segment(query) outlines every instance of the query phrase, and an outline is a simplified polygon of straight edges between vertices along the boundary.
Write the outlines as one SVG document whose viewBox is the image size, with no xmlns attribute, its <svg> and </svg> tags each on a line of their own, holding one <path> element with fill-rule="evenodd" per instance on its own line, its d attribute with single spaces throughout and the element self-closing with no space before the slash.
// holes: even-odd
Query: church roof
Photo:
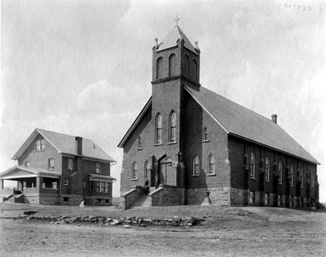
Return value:
<svg viewBox="0 0 326 257">
<path fill-rule="evenodd" d="M 184 40 L 184 46 L 188 49 L 196 54 L 199 54 L 186 36 L 182 31 L 179 26 L 175 26 L 174 28 L 167 36 L 161 43 L 160 41 L 159 47 L 155 50 L 158 51 L 159 51 L 173 47 L 178 45 L 177 44 L 178 40 Z"/>
<path fill-rule="evenodd" d="M 71 155 L 76 155 L 76 138 L 75 136 L 58 133 L 41 129 L 35 129 L 29 137 L 24 143 L 13 157 L 12 159 L 16 160 L 20 158 L 20 156 L 24 153 L 27 148 L 35 139 L 39 134 L 43 136 L 48 142 L 52 144 L 53 147 L 57 149 L 59 153 Z M 89 139 L 83 138 L 82 143 L 82 156 L 85 157 L 102 160 L 104 161 L 115 162 L 112 158 L 91 140 Z"/>
<path fill-rule="evenodd" d="M 269 119 L 252 111 L 205 88 L 201 87 L 195 89 L 187 86 L 185 86 L 186 91 L 223 127 L 228 134 L 243 138 L 247 140 L 252 141 L 261 145 L 281 151 L 316 164 L 321 164 L 311 155 L 298 143 L 276 123 Z"/>
</svg>

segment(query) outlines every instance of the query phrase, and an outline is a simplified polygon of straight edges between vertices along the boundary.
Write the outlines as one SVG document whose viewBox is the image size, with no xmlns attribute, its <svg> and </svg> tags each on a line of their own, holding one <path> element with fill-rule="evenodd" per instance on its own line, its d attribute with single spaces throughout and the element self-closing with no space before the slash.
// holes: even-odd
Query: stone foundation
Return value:
<svg viewBox="0 0 326 257">
<path fill-rule="evenodd" d="M 186 196 L 185 200 L 187 205 L 200 205 L 204 203 L 206 198 L 207 192 L 209 193 L 209 199 L 211 204 L 214 205 L 226 206 L 230 206 L 230 196 L 231 188 L 229 187 L 226 187 L 222 188 L 202 188 L 190 189 L 186 189 Z"/>
<path fill-rule="evenodd" d="M 165 186 L 158 188 L 161 190 L 156 190 L 152 193 L 150 194 L 152 201 L 152 206 L 165 206 L 184 205 L 185 203 L 185 189 L 183 188 L 178 188 L 173 186 L 163 185 Z"/>
</svg>

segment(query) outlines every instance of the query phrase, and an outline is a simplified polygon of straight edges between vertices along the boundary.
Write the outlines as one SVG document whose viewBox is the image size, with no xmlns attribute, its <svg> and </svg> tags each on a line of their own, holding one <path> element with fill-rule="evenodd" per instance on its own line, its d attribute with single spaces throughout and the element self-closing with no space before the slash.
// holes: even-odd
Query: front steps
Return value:
<svg viewBox="0 0 326 257">
<path fill-rule="evenodd" d="M 145 207 L 151 207 L 152 205 L 152 201 L 151 196 L 147 195 L 144 195 L 142 196 L 136 201 L 132 207 L 132 208 Z"/>
</svg>

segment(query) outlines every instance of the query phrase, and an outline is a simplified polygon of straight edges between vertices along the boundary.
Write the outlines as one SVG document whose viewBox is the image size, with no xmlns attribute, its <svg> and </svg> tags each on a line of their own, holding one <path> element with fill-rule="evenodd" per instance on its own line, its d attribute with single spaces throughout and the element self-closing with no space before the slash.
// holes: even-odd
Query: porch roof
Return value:
<svg viewBox="0 0 326 257">
<path fill-rule="evenodd" d="M 110 176 L 97 174 L 89 174 L 89 180 L 92 181 L 99 181 L 114 182 L 116 181 L 116 179 Z"/>
<path fill-rule="evenodd" d="M 0 174 L 0 179 L 11 180 L 19 179 L 20 178 L 39 177 L 59 178 L 60 174 L 43 169 L 38 168 L 34 168 L 22 166 L 15 166 Z"/>
</svg>

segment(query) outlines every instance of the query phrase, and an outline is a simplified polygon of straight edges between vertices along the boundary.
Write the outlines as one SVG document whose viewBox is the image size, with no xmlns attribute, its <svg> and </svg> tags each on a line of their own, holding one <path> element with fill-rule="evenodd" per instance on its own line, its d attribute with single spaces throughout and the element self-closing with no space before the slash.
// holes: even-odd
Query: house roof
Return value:
<svg viewBox="0 0 326 257">
<path fill-rule="evenodd" d="M 59 178 L 60 176 L 60 174 L 43 169 L 30 167 L 20 166 L 15 166 L 1 173 L 0 174 L 0 178 L 3 179 L 14 179 L 28 177 L 36 177 L 40 176 L 44 177 Z"/>
<path fill-rule="evenodd" d="M 252 141 L 261 145 L 281 151 L 316 164 L 321 164 L 311 155 L 284 130 L 277 124 L 271 120 L 244 107 L 205 88 L 201 87 L 195 89 L 187 86 L 184 86 L 187 92 L 225 129 L 228 134 L 240 137 Z"/>
<path fill-rule="evenodd" d="M 177 44 L 178 40 L 184 40 L 184 46 L 188 49 L 196 54 L 199 54 L 186 36 L 182 31 L 179 26 L 175 26 L 174 28 L 167 36 L 163 41 L 159 43 L 159 47 L 155 50 L 158 51 L 159 51 L 173 47 L 178 45 Z"/>
<path fill-rule="evenodd" d="M 77 156 L 75 143 L 76 137 L 74 136 L 64 134 L 45 130 L 41 129 L 35 129 L 32 133 L 19 149 L 12 159 L 16 160 L 20 158 L 20 156 L 24 153 L 27 148 L 35 139 L 39 134 L 41 135 L 58 150 L 58 152 L 62 154 L 73 155 Z M 116 162 L 112 158 L 90 139 L 83 138 L 82 147 L 82 156 L 85 157 L 101 160 L 111 162 Z"/>
</svg>

